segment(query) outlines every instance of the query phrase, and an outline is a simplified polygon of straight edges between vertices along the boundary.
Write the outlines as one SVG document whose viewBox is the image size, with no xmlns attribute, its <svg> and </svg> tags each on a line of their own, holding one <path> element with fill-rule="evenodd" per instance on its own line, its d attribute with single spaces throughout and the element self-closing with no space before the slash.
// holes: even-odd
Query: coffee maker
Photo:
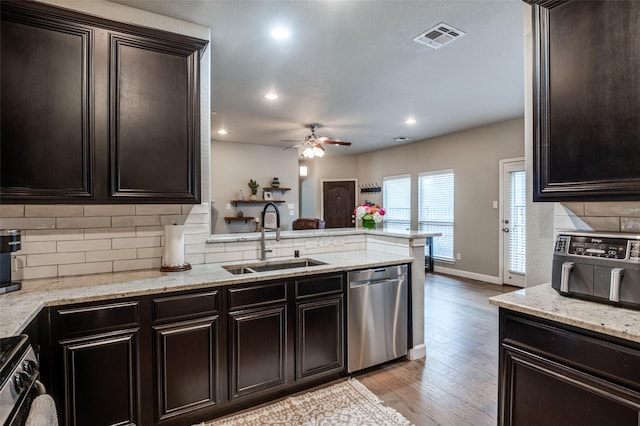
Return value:
<svg viewBox="0 0 640 426">
<path fill-rule="evenodd" d="M 21 230 L 8 230 L 0 230 L 0 294 L 20 290 L 22 286 L 20 282 L 12 282 L 11 277 L 11 253 L 18 251 L 21 247 Z"/>
</svg>

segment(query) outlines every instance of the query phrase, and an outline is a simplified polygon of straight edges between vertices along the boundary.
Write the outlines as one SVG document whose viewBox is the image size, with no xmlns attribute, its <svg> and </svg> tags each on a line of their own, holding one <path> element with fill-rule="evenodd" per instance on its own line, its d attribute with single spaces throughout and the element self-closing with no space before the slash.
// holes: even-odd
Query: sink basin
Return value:
<svg viewBox="0 0 640 426">
<path fill-rule="evenodd" d="M 235 265 L 221 266 L 226 270 L 231 273 L 236 275 L 249 273 L 270 271 L 288 269 L 322 265 L 326 264 L 326 263 L 307 258 L 300 259 L 296 259 L 283 261 L 263 262 L 257 262 L 239 265 Z"/>
</svg>

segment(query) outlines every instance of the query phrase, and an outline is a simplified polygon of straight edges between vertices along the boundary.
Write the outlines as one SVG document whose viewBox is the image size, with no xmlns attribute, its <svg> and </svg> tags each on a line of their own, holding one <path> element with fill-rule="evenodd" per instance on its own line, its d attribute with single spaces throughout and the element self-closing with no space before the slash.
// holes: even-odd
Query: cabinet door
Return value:
<svg viewBox="0 0 640 426">
<path fill-rule="evenodd" d="M 33 203 L 58 201 L 79 203 L 91 199 L 94 195 L 93 135 L 91 74 L 93 65 L 92 46 L 94 34 L 91 28 L 61 17 L 48 16 L 2 1 L 1 46 L 2 58 L 1 93 L 0 196 L 3 202 Z"/>
<path fill-rule="evenodd" d="M 569 1 L 525 0 L 529 3 L 540 4 L 533 7 L 534 71 L 534 126 L 533 201 L 608 200 L 637 200 L 640 193 L 640 151 L 637 144 L 640 139 L 640 58 L 638 54 L 640 33 L 640 1 Z"/>
<path fill-rule="evenodd" d="M 231 401 L 285 384 L 287 380 L 286 376 L 287 356 L 287 312 L 285 304 L 229 313 L 229 334 L 230 342 L 229 379 L 230 393 L 229 397 Z"/>
<path fill-rule="evenodd" d="M 296 303 L 297 308 L 296 361 L 296 380 L 324 373 L 342 370 L 344 366 L 344 344 L 343 297 L 339 296 L 326 299 L 305 301 Z"/>
<path fill-rule="evenodd" d="M 631 390 L 533 354 L 506 346 L 504 350 L 504 376 L 500 379 L 505 386 L 504 403 L 502 407 L 501 425 L 509 425 L 526 426 L 531 425 L 560 426 L 598 426 L 602 425 L 637 426 L 640 418 L 640 393 Z"/>
<path fill-rule="evenodd" d="M 191 45 L 178 42 L 118 33 L 110 33 L 110 99 L 109 104 L 110 200 L 130 200 L 134 202 L 154 201 L 188 203 L 197 203 L 200 199 L 199 79 L 199 49 L 202 45 Z"/>
<path fill-rule="evenodd" d="M 157 388 L 155 400 L 156 410 L 156 420 L 162 421 L 168 419 L 214 405 L 218 402 L 218 316 L 205 318 L 159 326 L 154 326 L 155 343 L 156 381 Z"/>
<path fill-rule="evenodd" d="M 140 406 L 138 386 L 140 382 L 139 371 L 138 329 L 131 329 L 106 334 L 96 335 L 60 341 L 59 345 L 63 353 L 63 361 L 62 370 L 53 374 L 64 374 L 64 385 L 65 404 L 63 425 L 90 425 L 94 426 L 122 424 L 140 424 Z"/>
<path fill-rule="evenodd" d="M 640 344 L 543 319 L 500 308 L 499 400 L 498 415 L 499 425 L 592 426 L 606 425 L 637 426 L 640 414 Z"/>
</svg>

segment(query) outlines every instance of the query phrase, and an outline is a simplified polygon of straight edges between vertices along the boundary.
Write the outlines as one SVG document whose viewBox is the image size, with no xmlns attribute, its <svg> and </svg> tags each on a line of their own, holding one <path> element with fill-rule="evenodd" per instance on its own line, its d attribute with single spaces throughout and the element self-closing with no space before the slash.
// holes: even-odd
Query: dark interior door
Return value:
<svg viewBox="0 0 640 426">
<path fill-rule="evenodd" d="M 325 228 L 336 228 L 355 227 L 352 216 L 355 205 L 355 181 L 331 181 L 329 182 L 323 182 L 323 215 L 326 223 Z"/>
</svg>

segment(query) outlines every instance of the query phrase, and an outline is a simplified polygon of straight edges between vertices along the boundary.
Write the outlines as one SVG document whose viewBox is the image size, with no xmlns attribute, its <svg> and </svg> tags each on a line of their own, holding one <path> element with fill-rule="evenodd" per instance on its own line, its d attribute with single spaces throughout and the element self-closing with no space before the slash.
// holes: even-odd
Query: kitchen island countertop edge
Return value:
<svg viewBox="0 0 640 426">
<path fill-rule="evenodd" d="M 640 343 L 640 311 L 568 297 L 562 296 L 553 289 L 550 284 L 546 283 L 495 296 L 489 299 L 491 304 L 507 309 L 577 327 L 639 343 Z"/>
</svg>

